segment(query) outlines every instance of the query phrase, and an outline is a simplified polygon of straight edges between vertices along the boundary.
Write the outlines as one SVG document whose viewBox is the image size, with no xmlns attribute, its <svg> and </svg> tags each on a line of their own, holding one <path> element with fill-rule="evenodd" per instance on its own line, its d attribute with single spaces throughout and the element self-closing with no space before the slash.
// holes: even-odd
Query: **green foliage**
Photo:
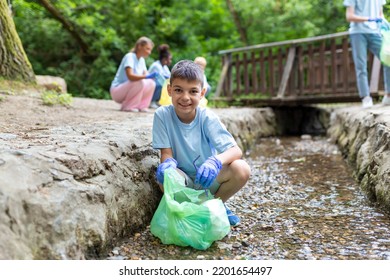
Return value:
<svg viewBox="0 0 390 280">
<path fill-rule="evenodd" d="M 183 59 L 193 59 L 197 56 L 205 56 L 208 62 L 206 73 L 209 82 L 212 87 L 211 97 L 217 86 L 221 70 L 221 58 L 217 51 L 243 46 L 237 28 L 224 0 L 193 0 L 185 1 L 163 0 L 114 1 L 110 0 L 51 0 L 52 4 L 74 25 L 76 30 L 89 47 L 89 54 L 83 56 L 75 39 L 35 0 L 13 0 L 14 19 L 18 32 L 30 61 L 37 75 L 51 75 L 63 77 L 67 82 L 69 91 L 77 96 L 110 99 L 109 88 L 118 66 L 125 53 L 129 51 L 140 36 L 148 36 L 153 40 L 156 46 L 163 43 L 169 43 L 173 56 L 173 63 Z M 299 38 L 343 31 L 348 28 L 345 18 L 345 10 L 341 1 L 315 0 L 231 0 L 246 31 L 249 44 L 255 44 Z M 153 53 L 147 60 L 147 66 L 159 57 L 155 48 Z"/>
<path fill-rule="evenodd" d="M 341 26 L 348 26 L 345 17 L 345 12 L 342 1 L 314 0 L 313 1 L 291 0 L 264 0 L 260 1 L 242 0 L 233 0 L 234 6 L 238 11 L 248 34 L 249 45 L 308 37 L 337 32 L 337 28 Z"/>
<path fill-rule="evenodd" d="M 52 106 L 54 105 L 58 105 L 69 106 L 72 104 L 73 100 L 73 98 L 71 94 L 65 93 L 60 93 L 54 90 L 49 90 L 51 91 L 46 91 L 41 94 L 41 98 L 44 105 Z"/>
</svg>

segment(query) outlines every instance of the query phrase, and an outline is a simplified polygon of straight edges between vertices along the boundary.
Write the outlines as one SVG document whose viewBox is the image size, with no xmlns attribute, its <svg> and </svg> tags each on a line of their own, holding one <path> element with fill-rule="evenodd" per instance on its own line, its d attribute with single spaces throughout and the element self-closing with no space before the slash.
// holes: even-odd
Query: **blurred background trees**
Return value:
<svg viewBox="0 0 390 280">
<path fill-rule="evenodd" d="M 182 59 L 193 59 L 197 56 L 205 56 L 209 62 L 206 71 L 209 81 L 215 91 L 221 69 L 221 60 L 217 52 L 226 49 L 277 41 L 314 36 L 348 30 L 348 25 L 345 20 L 345 10 L 341 1 L 315 0 L 191 0 L 77 0 L 7 0 L 12 7 L 14 22 L 28 57 L 33 67 L 35 74 L 61 76 L 67 81 L 68 89 L 73 95 L 95 98 L 110 98 L 108 90 L 123 55 L 131 49 L 138 38 L 146 35 L 153 40 L 156 46 L 163 43 L 170 44 L 174 63 Z M 148 67 L 157 57 L 156 49 L 147 61 Z"/>
</svg>

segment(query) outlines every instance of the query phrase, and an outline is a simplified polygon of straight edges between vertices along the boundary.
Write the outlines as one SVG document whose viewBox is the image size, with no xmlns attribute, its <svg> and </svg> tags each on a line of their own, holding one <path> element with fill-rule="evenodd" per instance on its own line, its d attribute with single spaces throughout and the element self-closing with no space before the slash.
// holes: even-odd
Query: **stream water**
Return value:
<svg viewBox="0 0 390 280">
<path fill-rule="evenodd" d="M 252 174 L 249 183 L 227 203 L 242 220 L 240 226 L 235 228 L 223 239 L 214 243 L 208 250 L 201 251 L 188 247 L 162 244 L 159 239 L 151 235 L 149 227 L 136 233 L 110 252 L 108 259 L 223 259 L 256 259 L 277 260 L 286 259 L 303 260 L 307 259 L 390 260 L 390 215 L 373 205 L 360 190 L 358 185 L 352 176 L 352 172 L 339 152 L 337 147 L 322 137 L 314 138 L 308 136 L 302 137 L 262 138 L 247 157 L 252 169 Z"/>
</svg>

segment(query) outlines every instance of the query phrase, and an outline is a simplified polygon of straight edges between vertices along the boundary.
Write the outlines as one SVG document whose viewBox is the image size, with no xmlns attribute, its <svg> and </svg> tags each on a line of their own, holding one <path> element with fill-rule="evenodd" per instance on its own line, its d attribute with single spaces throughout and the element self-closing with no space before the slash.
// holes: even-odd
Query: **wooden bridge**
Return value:
<svg viewBox="0 0 390 280">
<path fill-rule="evenodd" d="M 348 32 L 343 32 L 327 35 L 302 39 L 270 43 L 221 51 L 219 53 L 222 57 L 222 70 L 219 82 L 213 99 L 217 101 L 221 100 L 243 105 L 256 106 L 278 106 L 323 103 L 355 102 L 360 101 L 357 90 L 355 74 Z M 368 61 L 368 69 L 371 95 L 375 98 L 383 88 L 383 76 L 380 61 L 370 53 Z"/>
</svg>

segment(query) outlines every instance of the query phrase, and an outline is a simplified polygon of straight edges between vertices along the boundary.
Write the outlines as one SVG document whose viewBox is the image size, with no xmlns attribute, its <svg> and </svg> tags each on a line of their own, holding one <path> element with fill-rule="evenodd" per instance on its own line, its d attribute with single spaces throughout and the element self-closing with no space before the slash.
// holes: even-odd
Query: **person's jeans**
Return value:
<svg viewBox="0 0 390 280">
<path fill-rule="evenodd" d="M 159 73 L 158 73 L 157 77 L 154 79 L 156 83 L 156 86 L 153 94 L 152 101 L 155 102 L 159 101 L 161 97 L 162 89 L 162 88 L 164 84 L 166 79 Z"/>
<path fill-rule="evenodd" d="M 357 33 L 355 34 L 350 34 L 350 39 L 352 50 L 352 52 L 355 68 L 357 84 L 359 95 L 362 99 L 363 98 L 370 95 L 368 78 L 367 63 L 367 49 L 379 58 L 380 48 L 381 50 L 382 38 L 379 33 L 368 34 L 370 33 Z M 385 92 L 389 94 L 390 86 L 390 68 L 383 65 L 384 80 Z"/>
</svg>

